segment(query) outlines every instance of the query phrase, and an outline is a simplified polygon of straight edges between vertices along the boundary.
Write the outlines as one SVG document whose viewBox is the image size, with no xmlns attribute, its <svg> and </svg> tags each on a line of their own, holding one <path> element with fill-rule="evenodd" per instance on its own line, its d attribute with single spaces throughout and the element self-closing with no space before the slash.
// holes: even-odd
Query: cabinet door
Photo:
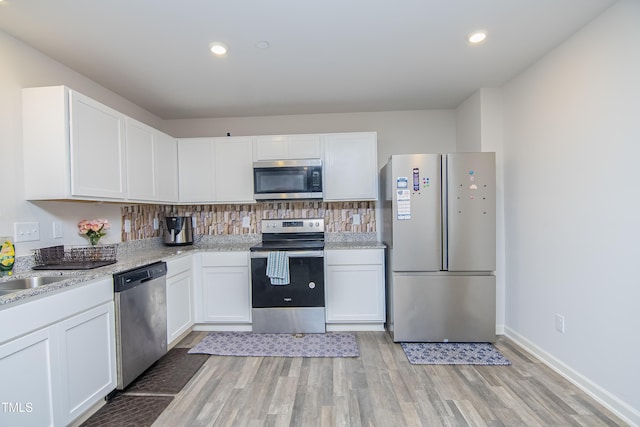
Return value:
<svg viewBox="0 0 640 427">
<path fill-rule="evenodd" d="M 254 157 L 256 161 L 265 160 L 280 160 L 288 158 L 288 149 L 286 136 L 282 135 L 269 135 L 265 136 L 257 136 L 255 142 L 255 153 Z"/>
<path fill-rule="evenodd" d="M 128 118 L 126 120 L 126 147 L 127 179 L 127 190 L 128 198 L 134 200 L 139 200 L 154 201 L 156 198 L 154 152 L 154 135 L 156 131 L 152 128 L 144 124 Z"/>
<path fill-rule="evenodd" d="M 167 332 L 168 344 L 170 344 L 185 332 L 190 329 L 193 324 L 193 287 L 191 271 L 184 271 L 167 279 Z"/>
<path fill-rule="evenodd" d="M 64 413 L 65 424 L 69 423 L 79 416 L 116 388 L 116 362 L 115 337 L 114 302 L 109 302 L 63 321 L 57 325 L 60 347 L 60 370 L 62 382 L 62 406 Z"/>
<path fill-rule="evenodd" d="M 254 201 L 253 194 L 253 179 L 252 152 L 253 142 L 251 137 L 224 137 L 222 138 L 215 138 L 215 169 L 216 195 L 215 200 L 217 203 L 236 202 L 246 202 L 250 203 Z"/>
<path fill-rule="evenodd" d="M 322 159 L 321 140 L 321 135 L 317 134 L 309 134 L 307 135 L 288 135 L 287 139 L 289 148 L 288 155 L 289 159 Z"/>
<path fill-rule="evenodd" d="M 310 159 L 319 159 L 322 157 L 321 142 L 321 134 L 301 134 L 299 135 L 279 135 L 257 136 L 255 142 L 254 158 L 256 161 L 265 160 Z"/>
<path fill-rule="evenodd" d="M 118 112 L 74 91 L 70 91 L 71 149 L 72 168 L 71 179 L 71 191 L 74 196 L 100 197 L 122 199 L 126 198 L 125 171 L 125 116 Z"/>
<path fill-rule="evenodd" d="M 326 305 L 327 323 L 383 323 L 385 318 L 384 249 L 349 249 L 347 250 L 327 250 L 325 254 L 326 270 L 326 292 L 327 300 Z"/>
<path fill-rule="evenodd" d="M 326 307 L 327 323 L 333 323 L 384 322 L 385 318 L 384 307 L 384 288 L 382 266 L 378 265 L 338 265 L 334 266 L 327 266 L 327 302 Z"/>
<path fill-rule="evenodd" d="M 209 203 L 215 200 L 214 144 L 213 138 L 189 138 L 178 140 L 178 154 L 179 194 L 181 202 L 200 202 Z"/>
<path fill-rule="evenodd" d="M 178 184 L 178 158 L 177 139 L 163 133 L 156 131 L 154 143 L 154 162 L 156 197 L 157 201 L 173 203 L 179 201 Z"/>
<path fill-rule="evenodd" d="M 0 389 L 0 402 L 4 405 L 0 409 L 0 418 L 2 425 L 11 426 L 51 426 L 67 424 L 60 421 L 61 416 L 59 400 L 59 373 L 57 369 L 57 356 L 55 327 L 41 329 L 22 337 L 0 345 L 0 369 L 3 385 Z"/>
<path fill-rule="evenodd" d="M 326 134 L 324 141 L 324 201 L 377 200 L 378 193 L 377 142 L 376 132 Z"/>
<path fill-rule="evenodd" d="M 248 266 L 240 267 L 202 267 L 202 304 L 203 322 L 249 323 L 251 319 L 250 315 L 251 309 L 250 291 L 249 270 Z"/>
</svg>

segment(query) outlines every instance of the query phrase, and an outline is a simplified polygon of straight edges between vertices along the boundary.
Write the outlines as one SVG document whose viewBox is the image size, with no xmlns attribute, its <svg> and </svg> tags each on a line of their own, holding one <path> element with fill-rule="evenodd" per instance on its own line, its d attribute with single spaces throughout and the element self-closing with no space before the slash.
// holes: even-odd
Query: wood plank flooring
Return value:
<svg viewBox="0 0 640 427">
<path fill-rule="evenodd" d="M 453 366 L 409 364 L 399 344 L 395 344 L 386 332 L 357 332 L 361 356 L 357 358 L 300 358 L 211 356 L 198 373 L 154 423 L 153 427 L 200 426 L 549 426 L 622 426 L 623 422 L 601 405 L 505 337 L 499 337 L 496 347 L 512 362 L 512 366 Z M 204 337 L 205 332 L 192 332 L 180 343 L 179 347 L 192 347 Z"/>
</svg>

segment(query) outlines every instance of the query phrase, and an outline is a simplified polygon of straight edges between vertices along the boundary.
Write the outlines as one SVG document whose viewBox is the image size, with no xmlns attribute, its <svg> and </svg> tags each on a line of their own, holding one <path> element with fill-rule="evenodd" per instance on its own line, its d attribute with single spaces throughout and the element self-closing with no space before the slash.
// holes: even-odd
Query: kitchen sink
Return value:
<svg viewBox="0 0 640 427">
<path fill-rule="evenodd" d="M 10 281 L 0 282 L 0 296 L 15 292 L 21 290 L 33 288 L 44 285 L 62 281 L 67 279 L 70 277 L 60 276 L 35 276 L 37 277 L 32 277 L 9 280 Z"/>
</svg>

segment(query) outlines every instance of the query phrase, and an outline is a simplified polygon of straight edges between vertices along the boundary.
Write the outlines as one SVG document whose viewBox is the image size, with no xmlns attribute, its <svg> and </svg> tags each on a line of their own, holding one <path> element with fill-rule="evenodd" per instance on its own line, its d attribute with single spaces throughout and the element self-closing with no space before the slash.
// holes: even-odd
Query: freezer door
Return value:
<svg viewBox="0 0 640 427">
<path fill-rule="evenodd" d="M 447 180 L 446 189 L 444 250 L 446 254 L 444 261 L 444 269 L 451 271 L 494 271 L 496 264 L 496 198 L 495 153 L 456 153 L 443 156 L 443 167 L 446 171 Z"/>
<path fill-rule="evenodd" d="M 494 342 L 496 337 L 495 332 L 495 311 L 496 305 L 495 276 L 491 275 L 482 276 L 460 275 L 432 275 L 416 273 L 417 274 L 401 274 L 393 276 L 393 317 L 387 320 L 392 323 L 391 334 L 395 342 Z"/>
<path fill-rule="evenodd" d="M 392 203 L 392 212 L 391 219 L 393 236 L 390 249 L 391 265 L 394 271 L 440 271 L 442 266 L 441 197 L 441 156 L 437 154 L 415 154 L 391 156 L 391 172 L 388 176 Z"/>
</svg>

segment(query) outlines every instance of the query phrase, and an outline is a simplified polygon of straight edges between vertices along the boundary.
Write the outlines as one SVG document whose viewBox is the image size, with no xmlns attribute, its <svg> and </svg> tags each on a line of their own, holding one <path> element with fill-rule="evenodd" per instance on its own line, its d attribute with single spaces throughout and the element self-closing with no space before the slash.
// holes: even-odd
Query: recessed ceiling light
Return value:
<svg viewBox="0 0 640 427">
<path fill-rule="evenodd" d="M 485 40 L 487 36 L 487 33 L 483 31 L 479 31 L 473 33 L 469 35 L 467 39 L 470 43 L 475 44 L 479 43 Z"/>
<path fill-rule="evenodd" d="M 224 44 L 216 42 L 210 44 L 210 49 L 213 54 L 218 55 L 225 55 L 227 52 L 227 48 Z"/>
</svg>

